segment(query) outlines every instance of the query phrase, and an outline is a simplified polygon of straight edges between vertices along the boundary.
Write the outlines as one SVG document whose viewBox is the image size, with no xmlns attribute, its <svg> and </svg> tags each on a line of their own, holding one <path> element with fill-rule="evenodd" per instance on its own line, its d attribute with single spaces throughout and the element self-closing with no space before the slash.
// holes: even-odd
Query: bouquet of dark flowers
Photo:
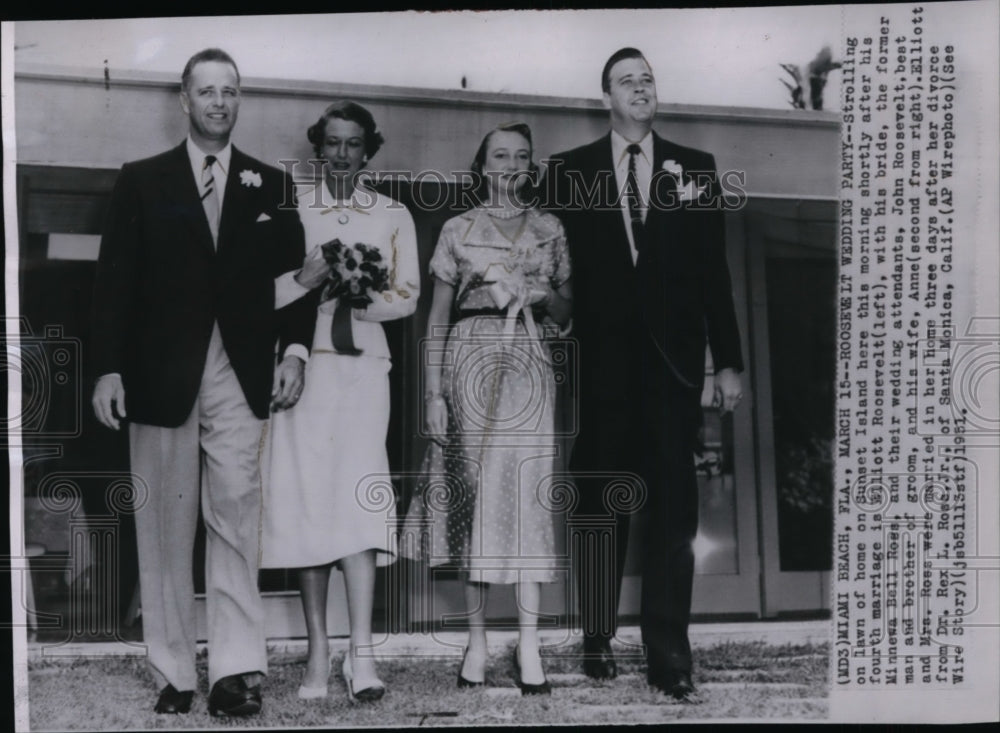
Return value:
<svg viewBox="0 0 1000 733">
<path fill-rule="evenodd" d="M 321 245 L 324 258 L 331 268 L 323 295 L 324 301 L 339 297 L 342 303 L 354 308 L 363 308 L 373 302 L 372 294 L 383 293 L 390 288 L 388 268 L 383 263 L 382 254 L 376 247 L 362 243 L 347 245 L 336 239 Z"/>
<path fill-rule="evenodd" d="M 338 306 L 334 313 L 331 338 L 334 348 L 339 353 L 358 355 L 362 352 L 354 346 L 350 320 L 352 308 L 365 308 L 373 302 L 373 295 L 390 290 L 390 280 L 388 268 L 383 262 L 382 254 L 376 247 L 363 243 L 345 244 L 337 238 L 321 245 L 324 258 L 331 268 L 322 295 L 323 302 L 338 298 Z"/>
</svg>

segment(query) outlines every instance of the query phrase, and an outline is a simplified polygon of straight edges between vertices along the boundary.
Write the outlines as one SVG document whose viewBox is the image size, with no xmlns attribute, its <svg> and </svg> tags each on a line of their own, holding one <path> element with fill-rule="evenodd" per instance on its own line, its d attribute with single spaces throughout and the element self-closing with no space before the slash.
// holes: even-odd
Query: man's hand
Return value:
<svg viewBox="0 0 1000 733">
<path fill-rule="evenodd" d="M 303 267 L 295 277 L 296 282 L 300 285 L 311 290 L 323 283 L 330 273 L 330 266 L 324 258 L 321 246 L 316 246 L 310 252 L 303 261 Z"/>
<path fill-rule="evenodd" d="M 720 407 L 723 413 L 734 410 L 742 398 L 742 389 L 740 376 L 734 369 L 726 368 L 716 373 L 714 380 L 714 389 L 713 406 Z"/>
<path fill-rule="evenodd" d="M 96 382 L 92 399 L 92 405 L 96 416 L 100 423 L 116 431 L 120 428 L 120 418 L 126 418 L 125 401 L 125 393 L 121 377 L 117 374 L 108 374 L 100 377 Z"/>
<path fill-rule="evenodd" d="M 295 405 L 301 396 L 304 385 L 304 362 L 299 356 L 285 356 L 276 370 L 272 393 L 271 410 L 275 412 L 290 408 Z"/>
</svg>

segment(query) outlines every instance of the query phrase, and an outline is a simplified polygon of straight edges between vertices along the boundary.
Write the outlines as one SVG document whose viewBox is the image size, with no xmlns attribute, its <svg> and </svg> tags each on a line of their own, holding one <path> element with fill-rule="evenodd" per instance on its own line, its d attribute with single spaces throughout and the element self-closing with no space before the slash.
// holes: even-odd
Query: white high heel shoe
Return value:
<svg viewBox="0 0 1000 733">
<path fill-rule="evenodd" d="M 382 681 L 376 677 L 358 680 L 360 689 L 355 689 L 350 650 L 344 656 L 342 667 L 342 672 L 347 689 L 349 699 L 353 702 L 375 702 L 381 699 L 385 692 L 385 687 Z"/>
<path fill-rule="evenodd" d="M 312 686 L 300 685 L 297 692 L 297 697 L 301 700 L 309 700 L 325 698 L 328 694 L 328 683 L 320 686 Z M 327 678 L 329 677 L 331 664 L 331 661 L 328 657 L 327 672 Z"/>
</svg>

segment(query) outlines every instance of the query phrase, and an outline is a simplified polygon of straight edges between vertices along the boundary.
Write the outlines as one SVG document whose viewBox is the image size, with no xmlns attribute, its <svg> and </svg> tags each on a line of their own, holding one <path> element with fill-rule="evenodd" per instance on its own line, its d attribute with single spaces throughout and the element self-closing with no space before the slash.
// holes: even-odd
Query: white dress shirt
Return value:
<svg viewBox="0 0 1000 733">
<path fill-rule="evenodd" d="M 215 178 L 215 186 L 218 193 L 220 223 L 223 210 L 226 189 L 232 154 L 232 145 L 229 141 L 222 150 L 214 154 L 216 159 L 211 170 Z M 275 279 L 276 292 L 281 290 L 283 303 L 274 305 L 276 309 L 309 292 L 294 280 L 295 271 L 284 274 Z M 202 182 L 205 158 L 208 154 L 201 150 L 189 135 L 186 142 L 186 146 L 196 186 L 200 194 L 202 190 Z M 297 356 L 306 362 L 309 352 L 303 344 L 289 344 L 284 352 L 284 356 Z"/>
<path fill-rule="evenodd" d="M 212 170 L 216 183 L 215 187 L 218 193 L 220 220 L 221 221 L 222 210 L 232 153 L 232 145 L 230 141 L 222 150 L 214 154 L 216 160 L 213 164 Z M 202 181 L 205 158 L 209 154 L 202 151 L 189 135 L 186 142 L 186 146 L 195 182 L 200 196 L 202 192 Z"/>
<path fill-rule="evenodd" d="M 629 154 L 627 149 L 631 142 L 612 129 L 611 136 L 612 158 L 619 196 L 620 206 L 634 264 L 638 255 L 633 236 L 630 212 L 628 208 L 628 200 L 624 193 L 629 167 Z M 653 162 L 653 137 L 650 131 L 638 144 L 642 153 L 636 156 L 636 175 L 642 220 L 645 221 L 648 204 Z"/>
</svg>

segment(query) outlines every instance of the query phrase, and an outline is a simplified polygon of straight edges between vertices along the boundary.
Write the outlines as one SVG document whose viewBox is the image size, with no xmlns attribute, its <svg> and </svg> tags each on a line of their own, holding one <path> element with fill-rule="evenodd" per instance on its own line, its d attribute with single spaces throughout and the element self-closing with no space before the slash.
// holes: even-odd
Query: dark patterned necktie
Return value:
<svg viewBox="0 0 1000 733">
<path fill-rule="evenodd" d="M 637 252 L 641 252 L 643 245 L 643 228 L 642 211 L 639 196 L 639 189 L 636 172 L 636 158 L 642 151 L 638 144 L 632 143 L 626 148 L 629 155 L 628 171 L 624 191 L 629 212 L 634 245 Z"/>
<path fill-rule="evenodd" d="M 217 244 L 220 212 L 220 202 L 213 170 L 214 164 L 217 160 L 214 155 L 207 155 L 203 163 L 201 198 L 212 236 L 213 244 Z"/>
</svg>

